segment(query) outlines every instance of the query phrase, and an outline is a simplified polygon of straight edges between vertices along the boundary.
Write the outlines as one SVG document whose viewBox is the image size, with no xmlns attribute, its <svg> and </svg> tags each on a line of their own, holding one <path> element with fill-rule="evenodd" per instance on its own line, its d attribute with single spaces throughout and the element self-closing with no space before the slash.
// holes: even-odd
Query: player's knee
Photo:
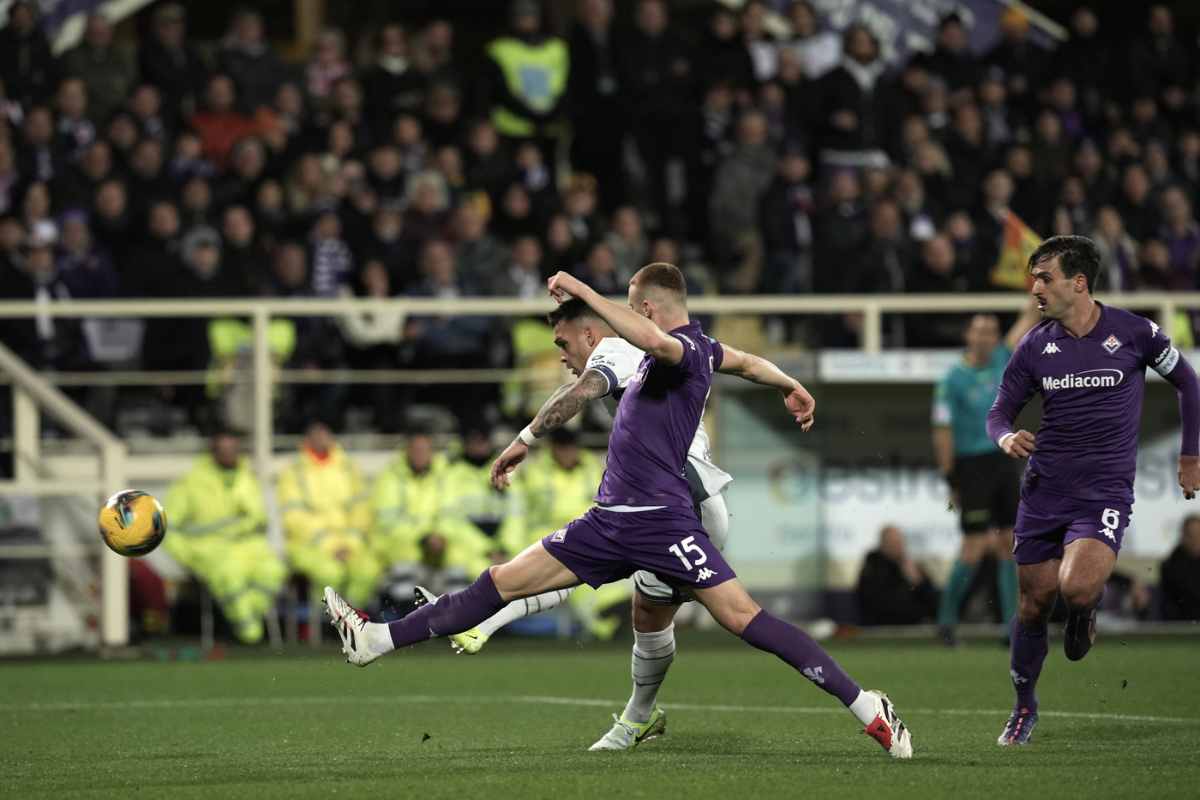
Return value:
<svg viewBox="0 0 1200 800">
<path fill-rule="evenodd" d="M 1054 597 L 1053 593 L 1032 593 L 1022 592 L 1019 599 L 1018 608 L 1018 618 L 1024 624 L 1036 624 L 1044 622 L 1048 619 L 1052 609 Z"/>
<path fill-rule="evenodd" d="M 740 637 L 745 629 L 762 609 L 748 596 L 723 605 L 716 609 L 710 609 L 719 624 L 731 633 Z"/>
<path fill-rule="evenodd" d="M 1097 603 L 1099 599 L 1101 588 L 1088 581 L 1068 579 L 1061 584 L 1060 591 L 1065 602 L 1072 609 L 1089 609 Z"/>
</svg>

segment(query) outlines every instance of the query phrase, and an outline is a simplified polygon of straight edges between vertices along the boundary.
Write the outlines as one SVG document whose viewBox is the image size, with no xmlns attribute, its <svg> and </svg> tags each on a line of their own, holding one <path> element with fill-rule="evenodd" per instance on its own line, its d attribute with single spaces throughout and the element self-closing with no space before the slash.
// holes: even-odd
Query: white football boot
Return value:
<svg viewBox="0 0 1200 800">
<path fill-rule="evenodd" d="M 666 734 L 666 712 L 656 705 L 646 723 L 636 723 L 628 721 L 622 716 L 613 715 L 614 725 L 605 735 L 590 747 L 588 751 L 629 750 L 635 748 L 638 744 Z"/>
<path fill-rule="evenodd" d="M 864 732 L 876 740 L 893 758 L 910 759 L 913 753 L 911 733 L 896 712 L 894 707 L 887 695 L 877 690 L 865 690 L 874 699 L 876 715 L 873 721 L 864 728 Z"/>
<path fill-rule="evenodd" d="M 346 656 L 347 662 L 361 667 L 369 664 L 392 649 L 390 635 L 386 625 L 370 622 L 365 613 L 354 608 L 331 588 L 327 586 L 324 591 L 324 604 L 332 625 L 342 639 L 342 652 Z"/>
</svg>

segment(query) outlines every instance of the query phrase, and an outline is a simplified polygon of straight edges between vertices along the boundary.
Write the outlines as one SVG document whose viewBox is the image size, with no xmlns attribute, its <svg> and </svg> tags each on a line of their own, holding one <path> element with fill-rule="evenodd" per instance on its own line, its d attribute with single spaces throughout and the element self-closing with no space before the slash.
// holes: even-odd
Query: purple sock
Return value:
<svg viewBox="0 0 1200 800">
<path fill-rule="evenodd" d="M 820 688 L 836 697 L 848 707 L 857 698 L 861 690 L 857 683 L 850 678 L 832 657 L 809 636 L 797 628 L 771 615 L 761 609 L 743 631 L 741 637 L 749 644 L 761 650 L 772 653 L 792 666 Z"/>
<path fill-rule="evenodd" d="M 397 649 L 431 638 L 457 633 L 468 630 L 491 616 L 505 605 L 495 585 L 489 570 L 485 570 L 472 585 L 460 591 L 441 596 L 436 603 L 423 606 L 405 617 L 388 624 L 390 634 L 394 645 Z"/>
<path fill-rule="evenodd" d="M 1038 706 L 1035 688 L 1043 663 L 1048 651 L 1047 627 L 1045 623 L 1026 625 L 1014 618 L 1011 631 L 1011 651 L 1010 674 L 1016 694 L 1016 710 L 1023 708 L 1036 711 Z"/>
</svg>

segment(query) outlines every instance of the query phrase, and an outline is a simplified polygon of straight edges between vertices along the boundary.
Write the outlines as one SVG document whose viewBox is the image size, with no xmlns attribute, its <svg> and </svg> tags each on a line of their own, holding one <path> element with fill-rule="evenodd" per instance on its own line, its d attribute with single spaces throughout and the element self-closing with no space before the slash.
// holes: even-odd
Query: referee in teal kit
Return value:
<svg viewBox="0 0 1200 800">
<path fill-rule="evenodd" d="M 994 401 L 1009 357 L 1023 335 L 1038 321 L 1038 313 L 1032 308 L 1026 309 L 1001 342 L 999 321 L 994 314 L 976 314 L 971 318 L 964 335 L 966 348 L 963 358 L 949 369 L 936 386 L 932 412 L 932 438 L 937 465 L 947 482 L 954 506 L 960 511 L 961 547 L 942 594 L 938 615 L 939 635 L 948 646 L 956 643 L 955 630 L 961 609 L 980 563 L 989 552 L 997 558 L 1000 605 L 1004 621 L 1010 620 L 1016 609 L 1017 577 L 1011 554 L 1013 532 L 1019 493 L 1018 463 L 1004 455 L 986 433 L 986 417 Z"/>
</svg>

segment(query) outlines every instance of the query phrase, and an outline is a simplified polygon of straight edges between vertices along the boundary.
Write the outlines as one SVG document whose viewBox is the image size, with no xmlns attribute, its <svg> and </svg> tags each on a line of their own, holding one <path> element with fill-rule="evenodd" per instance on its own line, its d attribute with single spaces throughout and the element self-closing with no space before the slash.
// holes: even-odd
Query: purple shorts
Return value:
<svg viewBox="0 0 1200 800">
<path fill-rule="evenodd" d="M 595 588 L 629 577 L 635 570 L 648 570 L 670 585 L 695 589 L 710 588 L 736 577 L 691 510 L 673 509 L 620 513 L 594 506 L 582 516 L 541 540 L 547 551 L 583 581 Z"/>
<path fill-rule="evenodd" d="M 1124 534 L 1132 515 L 1132 507 L 1122 500 L 1102 501 L 1077 499 L 1054 494 L 1038 486 L 1038 476 L 1027 476 L 1023 482 L 1014 531 L 1014 560 L 1019 564 L 1034 564 L 1063 557 L 1065 546 L 1078 539 L 1094 539 L 1103 543 L 1119 554 Z"/>
</svg>

